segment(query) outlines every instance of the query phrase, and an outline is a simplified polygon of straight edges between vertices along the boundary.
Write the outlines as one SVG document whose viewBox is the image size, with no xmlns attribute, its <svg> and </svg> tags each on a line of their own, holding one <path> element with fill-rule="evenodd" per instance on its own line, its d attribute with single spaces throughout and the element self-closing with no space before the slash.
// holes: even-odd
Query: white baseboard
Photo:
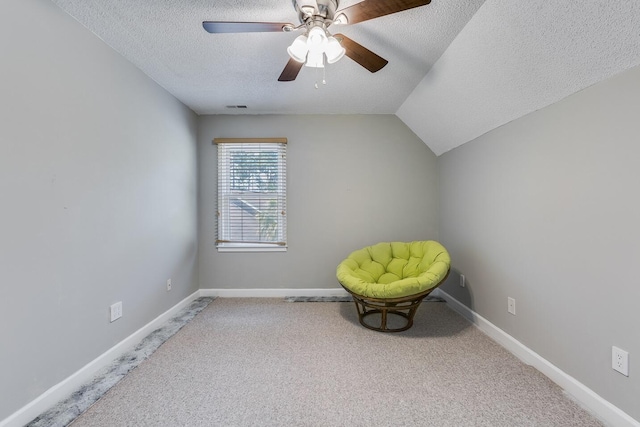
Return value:
<svg viewBox="0 0 640 427">
<path fill-rule="evenodd" d="M 144 326 L 63 381 L 52 387 L 37 398 L 4 420 L 0 421 L 0 427 L 18 427 L 23 426 L 74 392 L 114 360 L 131 349 L 145 337 L 197 298 L 208 297 L 234 298 L 239 297 L 259 297 L 280 298 L 288 296 L 348 296 L 347 292 L 342 288 L 318 289 L 201 289 L 195 292 Z M 524 362 L 536 368 L 574 397 L 577 401 L 608 425 L 618 427 L 640 427 L 640 423 L 575 379 L 562 371 L 545 359 L 440 289 L 438 289 L 432 294 L 446 299 L 448 305 L 482 331 Z"/>
<path fill-rule="evenodd" d="M 216 289 L 213 288 L 209 289 L 200 289 L 201 296 L 217 297 L 224 298 L 236 298 L 253 297 L 268 298 L 301 297 L 316 297 L 349 296 L 348 292 L 342 288 L 321 288 L 299 289 Z"/>
<path fill-rule="evenodd" d="M 240 297 L 261 297 L 282 298 L 288 296 L 348 296 L 347 292 L 341 288 L 335 288 L 323 289 L 201 289 L 195 292 L 156 318 L 64 380 L 50 388 L 38 397 L 5 419 L 0 421 L 0 427 L 21 427 L 69 396 L 87 382 L 114 360 L 133 348 L 145 337 L 196 299 L 200 297 L 219 297 L 223 298 Z"/>
<path fill-rule="evenodd" d="M 69 396 L 90 380 L 103 369 L 123 354 L 132 349 L 144 338 L 196 299 L 202 296 L 200 291 L 196 291 L 162 314 L 120 342 L 67 378 L 49 389 L 31 402 L 0 422 L 0 427 L 21 427 Z"/>
<path fill-rule="evenodd" d="M 592 390 L 569 375 L 484 318 L 442 290 L 438 288 L 434 294 L 445 299 L 450 307 L 471 322 L 472 324 L 527 364 L 533 366 L 562 388 L 580 404 L 609 426 L 622 427 L 640 427 L 640 422 L 634 419 L 623 411 L 600 396 Z"/>
</svg>

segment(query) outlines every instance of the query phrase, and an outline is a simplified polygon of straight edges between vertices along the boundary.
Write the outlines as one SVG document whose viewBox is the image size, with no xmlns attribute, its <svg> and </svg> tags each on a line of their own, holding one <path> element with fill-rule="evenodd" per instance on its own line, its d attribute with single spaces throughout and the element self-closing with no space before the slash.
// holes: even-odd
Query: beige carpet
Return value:
<svg viewBox="0 0 640 427">
<path fill-rule="evenodd" d="M 92 426 L 591 426 L 602 424 L 564 395 L 561 389 L 533 368 L 525 365 L 441 303 L 423 303 L 417 314 L 414 328 L 400 334 L 383 334 L 365 329 L 358 324 L 353 303 L 294 303 L 273 299 L 217 299 L 75 421 L 73 427 Z"/>
</svg>

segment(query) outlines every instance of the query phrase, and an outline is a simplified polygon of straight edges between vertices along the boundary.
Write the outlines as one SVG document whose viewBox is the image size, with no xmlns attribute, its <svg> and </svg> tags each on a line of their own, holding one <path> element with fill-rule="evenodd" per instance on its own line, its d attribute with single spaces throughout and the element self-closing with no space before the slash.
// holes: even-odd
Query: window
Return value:
<svg viewBox="0 0 640 427">
<path fill-rule="evenodd" d="M 287 138 L 251 139 L 228 139 L 216 138 L 213 142 L 217 145 L 218 161 L 218 169 L 217 246 L 219 251 L 286 250 L 286 152 Z"/>
</svg>

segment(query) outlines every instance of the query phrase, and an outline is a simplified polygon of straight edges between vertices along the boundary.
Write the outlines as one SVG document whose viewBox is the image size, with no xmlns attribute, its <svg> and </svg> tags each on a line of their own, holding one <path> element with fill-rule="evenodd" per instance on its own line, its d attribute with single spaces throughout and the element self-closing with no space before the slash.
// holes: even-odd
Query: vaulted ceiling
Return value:
<svg viewBox="0 0 640 427">
<path fill-rule="evenodd" d="M 434 0 L 428 5 L 352 25 L 340 26 L 339 31 L 388 60 L 388 66 L 373 74 L 346 57 L 322 70 L 304 67 L 294 82 L 277 82 L 278 78 L 289 58 L 286 50 L 298 33 L 209 34 L 201 27 L 204 20 L 232 21 L 299 22 L 291 0 L 147 0 L 52 0 L 181 101 L 199 114 L 396 114 L 438 155 L 467 142 L 496 127 L 555 102 L 577 91 L 640 63 L 640 3 L 635 0 L 567 0 L 560 2 L 481 0 L 450 1 Z M 355 4 L 358 0 L 341 0 L 339 9 Z M 243 110 L 226 108 L 246 104 Z M 325 77 L 327 84 L 313 87 Z"/>
</svg>

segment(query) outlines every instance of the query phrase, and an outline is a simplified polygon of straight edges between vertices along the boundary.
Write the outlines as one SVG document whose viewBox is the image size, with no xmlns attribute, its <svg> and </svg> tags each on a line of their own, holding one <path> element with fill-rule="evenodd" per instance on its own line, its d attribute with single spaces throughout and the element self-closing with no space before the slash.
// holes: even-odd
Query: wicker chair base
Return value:
<svg viewBox="0 0 640 427">
<path fill-rule="evenodd" d="M 415 314 L 422 301 L 433 289 L 423 293 L 400 298 L 388 299 L 381 299 L 365 297 L 354 293 L 345 288 L 352 296 L 357 310 L 360 324 L 365 327 L 372 330 L 382 332 L 400 332 L 411 328 Z M 399 317 L 405 319 L 402 326 L 394 328 L 388 327 L 388 321 L 391 316 Z M 380 314 L 380 323 L 379 327 L 367 323 L 364 319 L 376 314 Z"/>
<path fill-rule="evenodd" d="M 352 295 L 358 314 L 360 324 L 365 327 L 372 330 L 382 332 L 399 332 L 407 330 L 412 327 L 415 314 L 422 301 L 433 291 L 446 281 L 449 273 L 449 271 L 437 285 L 430 289 L 421 293 L 397 298 L 372 298 L 363 296 L 355 293 L 343 286 L 344 289 Z M 404 319 L 402 326 L 392 328 L 387 325 L 390 316 L 399 317 Z M 365 322 L 365 318 L 376 314 L 380 314 L 380 323 L 379 327 Z"/>
</svg>

